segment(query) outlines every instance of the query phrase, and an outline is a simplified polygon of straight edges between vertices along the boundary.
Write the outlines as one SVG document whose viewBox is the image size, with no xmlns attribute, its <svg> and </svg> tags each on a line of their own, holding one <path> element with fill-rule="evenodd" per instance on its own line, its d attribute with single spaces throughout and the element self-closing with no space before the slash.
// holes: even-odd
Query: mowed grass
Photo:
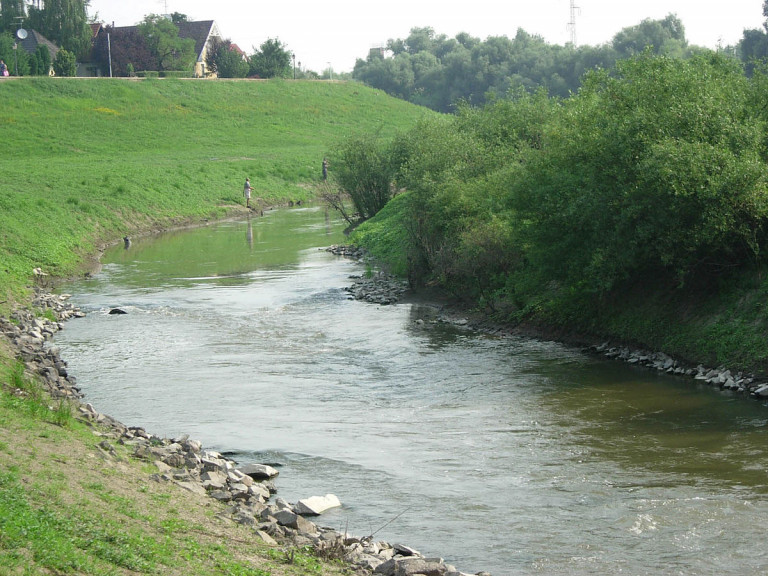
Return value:
<svg viewBox="0 0 768 576">
<path fill-rule="evenodd" d="M 311 198 L 320 182 L 322 158 L 347 136 L 358 133 L 378 133 L 386 137 L 411 127 L 417 119 L 431 112 L 357 84 L 309 81 L 228 81 L 23 78 L 0 82 L 0 136 L 4 143 L 0 166 L 0 303 L 0 313 L 11 302 L 18 301 L 31 280 L 32 268 L 40 267 L 51 275 L 71 276 L 102 243 L 112 241 L 128 233 L 224 215 L 243 208 L 242 184 L 250 176 L 255 196 L 268 205 Z"/>
</svg>

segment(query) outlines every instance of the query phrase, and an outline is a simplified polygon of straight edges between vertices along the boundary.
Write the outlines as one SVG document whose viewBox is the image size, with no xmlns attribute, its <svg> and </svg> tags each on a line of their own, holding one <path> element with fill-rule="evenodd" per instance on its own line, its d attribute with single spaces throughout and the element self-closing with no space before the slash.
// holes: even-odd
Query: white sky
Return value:
<svg viewBox="0 0 768 576">
<path fill-rule="evenodd" d="M 304 67 L 320 73 L 330 67 L 335 71 L 351 71 L 357 58 L 365 58 L 372 47 L 385 44 L 388 39 L 406 38 L 413 27 L 432 27 L 436 33 L 452 37 L 463 31 L 483 40 L 490 36 L 505 36 L 513 38 L 518 28 L 541 36 L 550 43 L 564 45 L 571 39 L 569 27 L 571 0 L 474 0 L 468 4 L 449 0 L 384 0 L 377 2 L 362 0 L 291 0 L 285 3 L 272 1 L 236 0 L 91 0 L 90 15 L 98 14 L 100 21 L 118 26 L 135 25 L 146 15 L 178 12 L 187 15 L 190 20 L 215 20 L 223 37 L 231 40 L 249 55 L 270 37 L 279 39 Z M 744 29 L 759 28 L 763 25 L 762 0 L 635 0 L 575 0 L 577 45 L 596 45 L 608 42 L 623 28 L 638 24 L 644 19 L 662 19 L 670 13 L 677 15 L 683 23 L 689 43 L 714 48 L 719 44 L 732 45 L 740 39 Z"/>
</svg>

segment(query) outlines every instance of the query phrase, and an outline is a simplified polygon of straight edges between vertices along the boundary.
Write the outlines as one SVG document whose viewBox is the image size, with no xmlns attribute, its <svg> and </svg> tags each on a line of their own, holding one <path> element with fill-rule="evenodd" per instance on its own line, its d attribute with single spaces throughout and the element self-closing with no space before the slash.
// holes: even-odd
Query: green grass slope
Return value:
<svg viewBox="0 0 768 576">
<path fill-rule="evenodd" d="M 255 196 L 270 204 L 312 197 L 314 185 L 320 182 L 322 157 L 348 134 L 377 132 L 385 137 L 412 126 L 418 118 L 431 112 L 357 84 L 302 81 L 225 81 L 26 78 L 0 82 L 0 135 L 4 143 L 0 166 L 0 303 L 0 308 L 20 299 L 35 267 L 57 276 L 71 275 L 97 247 L 126 233 L 169 226 L 175 223 L 220 217 L 243 205 L 242 184 L 250 176 Z"/>
</svg>

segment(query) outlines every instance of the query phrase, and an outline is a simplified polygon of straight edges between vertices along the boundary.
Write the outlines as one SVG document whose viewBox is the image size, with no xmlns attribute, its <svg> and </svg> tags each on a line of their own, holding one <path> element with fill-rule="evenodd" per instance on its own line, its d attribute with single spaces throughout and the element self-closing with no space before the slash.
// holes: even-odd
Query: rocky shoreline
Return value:
<svg viewBox="0 0 768 576">
<path fill-rule="evenodd" d="M 24 363 L 25 371 L 41 381 L 53 399 L 69 399 L 73 404 L 77 417 L 92 426 L 100 441 L 96 448 L 102 458 L 118 460 L 116 445 L 128 447 L 134 458 L 153 463 L 157 470 L 150 478 L 155 481 L 172 483 L 195 494 L 215 499 L 223 504 L 219 518 L 252 528 L 255 537 L 269 546 L 296 547 L 311 546 L 321 558 L 343 561 L 355 574 L 376 574 L 384 576 L 470 576 L 439 558 L 426 557 L 409 546 L 374 540 L 373 536 L 357 537 L 320 525 L 307 518 L 319 517 L 325 510 L 342 505 L 334 495 L 314 496 L 292 504 L 275 496 L 277 469 L 265 464 L 239 464 L 215 451 L 204 450 L 201 443 L 186 436 L 172 439 L 158 437 L 139 427 L 130 427 L 105 414 L 99 413 L 91 404 L 83 402 L 83 395 L 56 347 L 50 345 L 50 341 L 68 319 L 81 317 L 85 314 L 70 303 L 68 295 L 56 295 L 37 288 L 29 309 L 15 310 L 8 319 L 0 317 L 0 332 L 16 352 L 16 357 Z M 365 283 L 369 290 L 382 289 L 379 283 Z M 491 576 L 483 571 L 475 576 Z"/>
</svg>

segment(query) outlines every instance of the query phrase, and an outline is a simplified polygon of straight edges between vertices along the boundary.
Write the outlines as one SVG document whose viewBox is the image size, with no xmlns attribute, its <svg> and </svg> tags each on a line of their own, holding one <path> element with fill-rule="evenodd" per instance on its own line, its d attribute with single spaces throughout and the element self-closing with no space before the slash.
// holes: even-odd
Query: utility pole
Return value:
<svg viewBox="0 0 768 576">
<path fill-rule="evenodd" d="M 576 23 L 576 15 L 578 10 L 580 13 L 580 8 L 575 5 L 575 0 L 570 0 L 570 19 L 567 27 L 570 32 L 570 42 L 574 48 L 577 46 Z"/>
<path fill-rule="evenodd" d="M 111 53 L 111 46 L 110 33 L 107 33 L 108 52 L 109 70 L 109 75 L 111 79 L 113 76 L 112 66 Z"/>
</svg>

